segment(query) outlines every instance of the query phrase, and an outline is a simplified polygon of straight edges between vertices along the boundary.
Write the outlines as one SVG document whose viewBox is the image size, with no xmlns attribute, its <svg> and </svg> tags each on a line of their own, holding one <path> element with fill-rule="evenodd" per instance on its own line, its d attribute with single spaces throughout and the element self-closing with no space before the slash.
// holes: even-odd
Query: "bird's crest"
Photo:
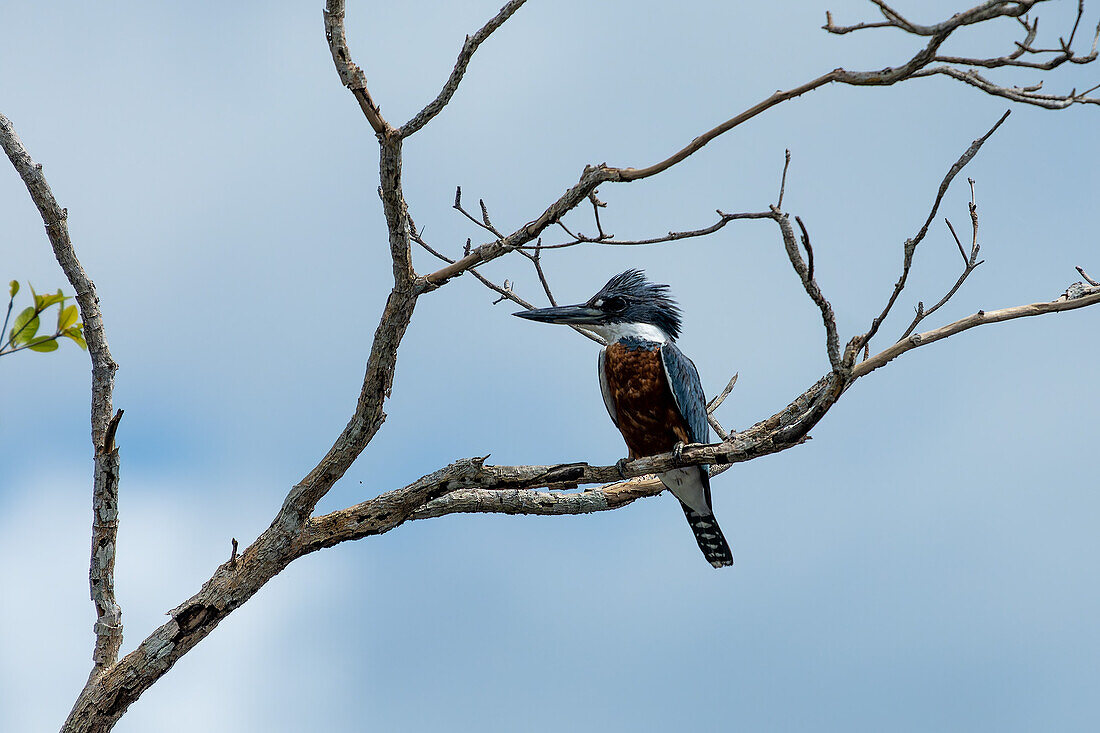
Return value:
<svg viewBox="0 0 1100 733">
<path fill-rule="evenodd" d="M 621 322 L 638 322 L 651 323 L 662 329 L 673 339 L 678 338 L 682 324 L 681 312 L 675 301 L 669 296 L 669 286 L 650 282 L 641 269 L 631 269 L 612 277 L 588 303 L 601 308 Z"/>
</svg>

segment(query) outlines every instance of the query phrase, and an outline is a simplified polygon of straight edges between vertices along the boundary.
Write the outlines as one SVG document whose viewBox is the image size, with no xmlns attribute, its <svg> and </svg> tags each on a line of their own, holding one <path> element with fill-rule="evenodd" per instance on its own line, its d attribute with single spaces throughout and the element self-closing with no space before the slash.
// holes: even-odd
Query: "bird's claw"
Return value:
<svg viewBox="0 0 1100 733">
<path fill-rule="evenodd" d="M 679 463 L 682 459 L 682 455 L 685 445 L 682 441 L 678 441 L 674 446 L 672 450 L 672 455 L 675 462 Z"/>
<path fill-rule="evenodd" d="M 625 479 L 627 478 L 625 470 L 626 465 L 631 459 L 626 457 L 619 459 L 616 463 L 616 467 L 618 471 L 621 478 Z"/>
</svg>

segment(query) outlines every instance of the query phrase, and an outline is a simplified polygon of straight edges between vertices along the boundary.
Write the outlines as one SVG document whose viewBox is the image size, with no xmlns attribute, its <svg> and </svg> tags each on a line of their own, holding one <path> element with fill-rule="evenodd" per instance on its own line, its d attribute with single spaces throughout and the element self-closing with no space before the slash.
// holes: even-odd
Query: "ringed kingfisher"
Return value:
<svg viewBox="0 0 1100 733">
<path fill-rule="evenodd" d="M 607 345 L 599 354 L 598 375 L 606 410 L 626 441 L 630 459 L 680 451 L 686 443 L 709 443 L 710 430 L 704 394 L 695 364 L 674 344 L 682 325 L 680 309 L 668 294 L 668 286 L 651 283 L 640 270 L 632 269 L 615 276 L 584 304 L 527 310 L 513 314 L 533 321 L 581 326 L 600 335 Z M 701 465 L 673 469 L 660 474 L 659 479 L 679 500 L 699 546 L 707 560 L 716 568 L 733 565 L 733 555 L 713 514 L 708 467 Z"/>
</svg>

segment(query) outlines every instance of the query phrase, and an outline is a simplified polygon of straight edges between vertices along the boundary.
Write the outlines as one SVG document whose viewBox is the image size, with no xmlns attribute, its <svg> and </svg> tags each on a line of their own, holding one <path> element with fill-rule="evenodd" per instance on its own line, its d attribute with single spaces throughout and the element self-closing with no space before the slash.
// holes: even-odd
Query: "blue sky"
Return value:
<svg viewBox="0 0 1100 733">
<path fill-rule="evenodd" d="M 584 518 L 456 516 L 414 524 L 300 560 L 261 591 L 132 707 L 117 731 L 358 729 L 515 731 L 676 729 L 969 731 L 1096 730 L 1100 603 L 1095 469 L 1099 312 L 1083 311 L 983 328 L 912 353 L 855 385 L 801 448 L 736 467 L 714 481 L 716 511 L 737 558 L 735 569 L 715 573 L 701 558 L 671 496 Z M 390 276 L 372 132 L 332 69 L 317 2 L 161 5 L 56 3 L 9 6 L 0 11 L 0 101 L 68 212 L 73 241 L 99 292 L 118 375 L 122 472 L 118 576 L 128 652 L 228 556 L 230 536 L 248 542 L 267 525 L 287 491 L 321 456 L 350 415 Z M 819 30 L 827 7 L 840 22 L 872 18 L 872 5 L 852 1 L 785 5 L 531 2 L 482 47 L 451 106 L 405 145 L 407 201 L 430 243 L 454 255 L 476 231 L 450 208 L 458 184 L 471 204 L 484 197 L 497 225 L 510 230 L 535 216 L 591 163 L 645 166 L 761 98 L 837 67 L 876 69 L 903 59 L 916 44 L 893 32 L 832 38 Z M 1008 105 L 942 79 L 883 89 L 824 88 L 750 122 L 655 180 L 601 189 L 606 227 L 624 239 L 711 224 L 714 211 L 758 211 L 775 200 L 785 147 L 793 151 L 785 205 L 810 227 L 818 276 L 845 338 L 866 327 L 896 280 L 903 241 L 919 228 L 946 168 Z M 320 508 L 329 511 L 404 484 L 459 457 L 492 453 L 495 463 L 615 462 L 625 451 L 599 400 L 594 345 L 570 332 L 521 321 L 476 282 L 462 279 L 422 300 L 401 351 L 385 428 Z M 86 355 L 66 348 L 0 361 L 0 545 L 10 600 L 0 606 L 0 713 L 10 731 L 57 728 L 88 673 L 94 615 L 86 586 L 90 472 Z M 741 373 L 719 418 L 740 429 L 779 410 L 827 369 L 819 318 L 790 270 L 773 224 L 744 221 L 708 238 L 657 248 L 566 249 L 544 263 L 561 301 L 585 299 L 612 274 L 633 266 L 670 285 L 687 315 L 681 346 L 696 362 L 709 395 Z M 1077 277 L 1073 265 L 1100 272 L 1094 217 L 1100 156 L 1095 107 L 1056 112 L 1018 107 L 966 171 L 977 185 L 984 263 L 932 326 L 976 311 L 1054 298 Z M 496 2 L 411 3 L 348 7 L 349 43 L 388 119 L 403 122 L 439 91 L 463 39 L 498 10 Z M 0 279 L 18 278 L 44 290 L 65 285 L 25 190 L 12 170 L 0 175 Z M 878 345 L 904 329 L 916 299 L 934 303 L 957 277 L 958 253 L 940 222 L 918 252 L 910 286 Z M 1005 50 L 1019 35 L 1011 21 L 954 40 L 950 52 Z M 501 260 L 484 271 L 536 299 L 538 283 L 524 261 Z M 1074 67 L 1048 80 L 1051 91 L 1092 86 L 1099 70 Z M 1040 14 L 1050 39 L 1068 31 L 1073 3 L 1057 3 Z M 956 184 L 940 211 L 965 231 L 969 190 Z M 916 20 L 930 23 L 963 7 L 942 2 L 908 3 Z"/>
</svg>

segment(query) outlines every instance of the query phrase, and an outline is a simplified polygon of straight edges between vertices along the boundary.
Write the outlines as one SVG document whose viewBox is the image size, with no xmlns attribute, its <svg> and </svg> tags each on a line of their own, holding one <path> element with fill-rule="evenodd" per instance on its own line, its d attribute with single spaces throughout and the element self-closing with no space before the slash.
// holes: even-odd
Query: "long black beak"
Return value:
<svg viewBox="0 0 1100 733">
<path fill-rule="evenodd" d="M 571 325 L 582 325 L 599 323 L 604 316 L 603 312 L 596 308 L 581 304 L 528 310 L 515 313 L 513 315 L 529 320 L 547 323 Z"/>
</svg>

